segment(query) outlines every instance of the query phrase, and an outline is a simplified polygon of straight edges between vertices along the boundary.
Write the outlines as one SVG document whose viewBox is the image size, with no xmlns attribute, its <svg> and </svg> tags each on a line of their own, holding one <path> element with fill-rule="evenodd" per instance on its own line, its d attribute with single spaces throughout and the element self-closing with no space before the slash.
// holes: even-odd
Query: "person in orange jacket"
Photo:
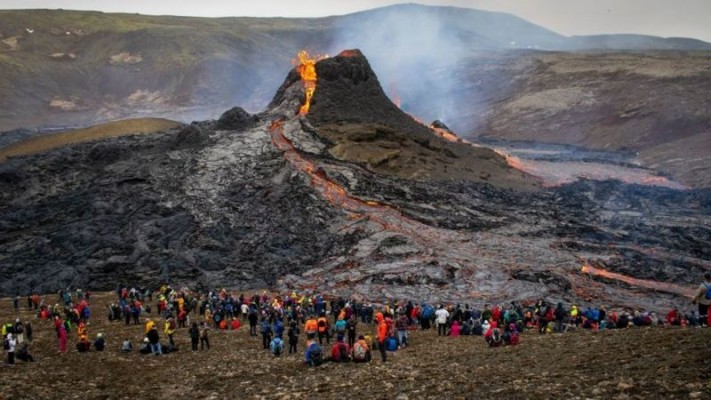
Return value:
<svg viewBox="0 0 711 400">
<path fill-rule="evenodd" d="M 307 335 L 307 338 L 313 338 L 315 337 L 318 330 L 318 324 L 317 320 L 314 316 L 310 316 L 307 320 L 304 326 L 304 331 Z"/>
<path fill-rule="evenodd" d="M 377 324 L 377 334 L 378 346 L 381 356 L 382 362 L 385 363 L 386 361 L 386 348 L 385 341 L 388 336 L 388 326 L 384 318 L 382 313 L 378 312 L 375 317 Z"/>
</svg>

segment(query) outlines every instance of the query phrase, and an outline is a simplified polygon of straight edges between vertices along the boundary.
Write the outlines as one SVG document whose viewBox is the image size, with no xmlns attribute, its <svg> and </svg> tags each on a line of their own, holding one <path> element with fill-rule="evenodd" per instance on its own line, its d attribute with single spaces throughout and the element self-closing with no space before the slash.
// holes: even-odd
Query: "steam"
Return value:
<svg viewBox="0 0 711 400">
<path fill-rule="evenodd" d="M 440 13 L 421 6 L 400 6 L 396 8 L 386 8 L 365 13 L 359 13 L 344 17 L 343 24 L 336 32 L 333 49 L 359 48 L 368 59 L 377 75 L 384 90 L 393 101 L 400 100 L 401 108 L 426 122 L 438 119 L 445 121 L 453 121 L 458 108 L 459 95 L 454 95 L 463 84 L 455 75 L 441 72 L 451 69 L 470 54 L 471 45 L 465 38 L 456 35 L 456 31 Z"/>
<path fill-rule="evenodd" d="M 443 121 L 460 134 L 467 136 L 479 127 L 482 111 L 475 106 L 484 107 L 486 95 L 477 90 L 480 82 L 472 82 L 471 70 L 486 62 L 486 53 L 510 49 L 536 49 L 561 44 L 565 38 L 557 34 L 508 14 L 449 7 L 430 7 L 418 5 L 400 5 L 344 16 L 338 28 L 332 46 L 334 52 L 347 48 L 359 48 L 368 58 L 384 89 L 391 99 L 400 99 L 403 110 L 428 123 L 436 119 Z"/>
</svg>

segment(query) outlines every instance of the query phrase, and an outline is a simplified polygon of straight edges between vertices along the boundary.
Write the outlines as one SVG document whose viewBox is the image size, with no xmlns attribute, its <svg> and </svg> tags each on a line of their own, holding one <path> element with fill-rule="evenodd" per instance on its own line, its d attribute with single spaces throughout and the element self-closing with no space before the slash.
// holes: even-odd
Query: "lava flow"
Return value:
<svg viewBox="0 0 711 400">
<path fill-rule="evenodd" d="M 306 115 L 308 112 L 311 104 L 311 100 L 315 91 L 317 78 L 316 67 L 316 62 L 324 57 L 317 56 L 312 58 L 305 50 L 301 50 L 297 55 L 298 60 L 294 59 L 293 63 L 296 65 L 296 69 L 304 83 L 305 89 L 305 101 L 299 111 L 299 115 Z"/>
<path fill-rule="evenodd" d="M 693 289 L 692 289 L 678 285 L 654 281 L 635 278 L 605 270 L 600 268 L 596 268 L 589 265 L 583 265 L 581 268 L 581 272 L 589 275 L 601 277 L 608 279 L 620 281 L 630 285 L 635 286 L 686 296 L 693 296 Z"/>
</svg>

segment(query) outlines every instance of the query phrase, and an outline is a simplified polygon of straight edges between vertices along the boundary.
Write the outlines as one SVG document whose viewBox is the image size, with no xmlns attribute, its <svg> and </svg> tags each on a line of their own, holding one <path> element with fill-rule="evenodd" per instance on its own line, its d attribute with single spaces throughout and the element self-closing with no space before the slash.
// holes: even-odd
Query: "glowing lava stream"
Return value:
<svg viewBox="0 0 711 400">
<path fill-rule="evenodd" d="M 593 267 L 589 265 L 583 265 L 581 268 L 581 272 L 594 276 L 602 277 L 613 280 L 621 281 L 630 285 L 681 295 L 692 297 L 695 290 L 678 285 L 642 279 L 635 278 L 601 269 Z"/>
<path fill-rule="evenodd" d="M 284 134 L 284 121 L 278 120 L 271 124 L 269 131 L 273 145 L 282 152 L 286 160 L 297 170 L 309 177 L 313 188 L 320 193 L 329 203 L 376 224 L 380 225 L 384 230 L 405 235 L 424 249 L 429 249 L 448 254 L 448 258 L 455 260 L 463 266 L 474 267 L 471 256 L 479 254 L 479 250 L 473 242 L 473 235 L 429 226 L 408 217 L 392 207 L 372 201 L 366 201 L 353 197 L 344 188 L 330 180 L 320 168 L 316 167 L 314 163 L 304 158 Z M 459 243 L 453 248 L 452 243 Z"/>
</svg>

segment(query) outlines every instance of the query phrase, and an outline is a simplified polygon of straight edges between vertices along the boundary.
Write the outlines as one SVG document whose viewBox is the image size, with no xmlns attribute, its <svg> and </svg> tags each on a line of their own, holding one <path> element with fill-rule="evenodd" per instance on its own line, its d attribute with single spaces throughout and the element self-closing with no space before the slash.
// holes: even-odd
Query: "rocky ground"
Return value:
<svg viewBox="0 0 711 400">
<path fill-rule="evenodd" d="M 532 332 L 523 333 L 520 346 L 491 349 L 487 347 L 482 337 L 437 337 L 435 331 L 411 332 L 411 348 L 388 354 L 388 362 L 384 364 L 377 360 L 365 365 L 326 363 L 318 368 L 306 368 L 302 362 L 303 353 L 275 358 L 261 347 L 261 338 L 251 338 L 243 326 L 239 331 L 211 331 L 211 350 L 191 352 L 187 330 L 179 329 L 175 335 L 179 352 L 158 357 L 118 351 L 121 341 L 127 337 L 136 345 L 142 338 L 143 327 L 108 322 L 103 311 L 114 298 L 113 293 L 96 293 L 92 301 L 93 317 L 88 329 L 92 338 L 101 331 L 108 342 L 106 351 L 80 354 L 74 351 L 58 354 L 56 336 L 49 323 L 36 320 L 32 312 L 23 308 L 15 315 L 9 298 L 0 298 L 0 321 L 14 320 L 16 316 L 33 321 L 35 336 L 30 348 L 37 361 L 31 364 L 20 361 L 14 366 L 0 365 L 0 399 L 61 398 L 113 399 L 217 398 L 228 397 L 274 399 L 297 398 L 369 398 L 402 399 L 441 398 L 517 399 L 540 398 L 600 399 L 711 399 L 711 329 L 677 328 L 634 328 L 595 333 L 583 331 L 541 336 Z M 359 326 L 361 332 L 372 333 L 374 326 Z M 46 295 L 47 301 L 53 302 L 55 295 Z M 74 332 L 70 337 L 70 344 L 77 338 Z"/>
</svg>

